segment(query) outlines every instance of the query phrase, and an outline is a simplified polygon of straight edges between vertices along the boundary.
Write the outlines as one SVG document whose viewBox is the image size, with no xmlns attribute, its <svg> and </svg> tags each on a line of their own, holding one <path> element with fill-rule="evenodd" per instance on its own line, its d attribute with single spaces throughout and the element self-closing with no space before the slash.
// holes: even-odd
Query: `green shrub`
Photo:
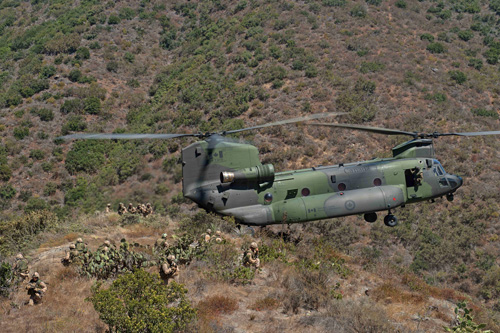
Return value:
<svg viewBox="0 0 500 333">
<path fill-rule="evenodd" d="M 421 41 L 422 40 L 426 40 L 430 42 L 433 42 L 434 40 L 434 36 L 428 33 L 425 33 L 420 36 Z"/>
<path fill-rule="evenodd" d="M 113 72 L 116 73 L 118 70 L 118 66 L 119 68 L 118 62 L 114 61 L 111 61 L 106 64 L 106 68 L 109 72 Z"/>
<path fill-rule="evenodd" d="M 75 33 L 67 35 L 63 35 L 62 33 L 58 33 L 44 45 L 44 52 L 50 55 L 55 55 L 61 53 L 72 53 L 76 51 L 80 45 L 81 39 L 79 35 Z"/>
<path fill-rule="evenodd" d="M 360 69 L 360 72 L 365 74 L 371 72 L 377 72 L 382 70 L 385 69 L 385 65 L 379 62 L 362 62 L 359 71 Z"/>
<path fill-rule="evenodd" d="M 369 94 L 373 94 L 375 92 L 376 86 L 375 82 L 362 79 L 358 79 L 358 80 L 355 85 L 355 90 L 365 92 Z"/>
<path fill-rule="evenodd" d="M 86 129 L 87 125 L 83 117 L 79 115 L 70 115 L 67 120 L 63 125 L 61 128 L 61 134 L 64 135 L 68 134 L 73 131 L 74 132 L 82 131 Z"/>
<path fill-rule="evenodd" d="M 403 9 L 404 9 L 408 6 L 407 5 L 406 1 L 402 0 L 397 0 L 395 3 L 396 7 Z"/>
<path fill-rule="evenodd" d="M 130 53 L 131 52 L 126 52 L 124 56 L 124 58 L 127 62 L 132 63 L 134 63 L 135 59 L 135 58 L 134 54 Z"/>
<path fill-rule="evenodd" d="M 455 81 L 456 83 L 461 84 L 465 83 L 467 81 L 467 77 L 465 73 L 462 72 L 457 70 L 452 70 L 454 71 L 449 71 L 448 73 L 451 79 Z"/>
<path fill-rule="evenodd" d="M 446 332 L 466 332 L 489 333 L 493 332 L 489 330 L 483 330 L 486 326 L 486 324 L 478 324 L 474 322 L 474 317 L 472 314 L 472 309 L 467 308 L 467 304 L 466 301 L 462 301 L 457 304 L 457 306 L 454 311 L 457 317 L 455 326 L 451 327 L 444 327 Z"/>
<path fill-rule="evenodd" d="M 269 52 L 272 58 L 279 59 L 282 55 L 282 51 L 280 47 L 276 45 L 273 45 L 269 47 Z"/>
<path fill-rule="evenodd" d="M 14 253 L 33 246 L 36 242 L 36 235 L 43 231 L 52 229 L 58 225 L 58 218 L 53 213 L 46 210 L 48 206 L 42 199 L 32 197 L 28 201 L 27 205 L 25 209 L 25 214 L 21 216 L 15 217 L 11 220 L 7 220 L 0 224 L 0 248 L 0 254 L 7 255 Z"/>
<path fill-rule="evenodd" d="M 126 84 L 130 87 L 135 88 L 141 87 L 140 86 L 140 82 L 136 79 L 131 79 L 129 80 L 128 80 Z"/>
<path fill-rule="evenodd" d="M 84 60 L 89 59 L 90 57 L 90 52 L 88 48 L 84 47 L 80 47 L 76 52 L 75 57 L 75 59 Z"/>
<path fill-rule="evenodd" d="M 464 41 L 468 41 L 474 37 L 474 33 L 470 30 L 463 30 L 465 31 L 461 31 L 458 33 L 458 37 Z"/>
<path fill-rule="evenodd" d="M 36 149 L 34 149 L 30 151 L 29 157 L 33 159 L 34 160 L 41 160 L 45 158 L 45 154 L 42 150 Z"/>
<path fill-rule="evenodd" d="M 82 76 L 82 75 L 81 71 L 77 69 L 72 69 L 74 70 L 71 70 L 68 76 L 68 79 L 73 82 L 78 82 Z"/>
<path fill-rule="evenodd" d="M 48 121 L 52 121 L 54 118 L 54 113 L 52 110 L 44 108 L 40 109 L 35 109 L 31 111 L 38 116 L 39 116 L 40 120 L 43 121 L 47 122 Z"/>
<path fill-rule="evenodd" d="M 429 100 L 433 100 L 437 102 L 443 102 L 447 100 L 446 94 L 437 92 L 433 94 L 427 94 L 425 97 L 425 99 Z"/>
<path fill-rule="evenodd" d="M 121 21 L 119 16 L 115 15 L 110 15 L 108 19 L 108 24 L 111 25 L 115 25 L 120 23 L 120 21 Z"/>
<path fill-rule="evenodd" d="M 125 274 L 116 279 L 108 289 L 103 289 L 101 283 L 97 283 L 92 289 L 92 296 L 88 298 L 98 313 L 101 320 L 109 326 L 109 330 L 113 332 L 175 332 L 182 331 L 195 316 L 195 311 L 191 306 L 186 296 L 187 291 L 183 286 L 173 281 L 166 285 L 159 279 L 158 275 L 153 275 L 140 269 L 132 273 Z"/>
<path fill-rule="evenodd" d="M 95 42 L 90 43 L 89 48 L 93 50 L 99 49 L 101 48 L 101 44 L 100 46 L 99 42 L 95 41 Z"/>
<path fill-rule="evenodd" d="M 490 117 L 496 119 L 500 118 L 499 117 L 498 113 L 494 110 L 489 110 L 482 108 L 473 108 L 471 111 L 474 115 L 479 116 L 486 117 Z"/>
<path fill-rule="evenodd" d="M 105 153 L 109 151 L 109 147 L 101 141 L 80 141 L 76 142 L 68 153 L 65 162 L 65 167 L 71 175 L 81 171 L 89 173 L 97 172 L 104 163 L 105 159 Z"/>
<path fill-rule="evenodd" d="M 367 3 L 371 5 L 378 6 L 382 3 L 382 0 L 365 0 L 366 2 Z"/>
<path fill-rule="evenodd" d="M 341 7 L 345 5 L 346 4 L 346 0 L 322 0 L 322 4 L 325 6 L 330 7 Z"/>
<path fill-rule="evenodd" d="M 483 66 L 483 61 L 481 59 L 475 58 L 470 58 L 469 61 L 468 66 L 472 67 L 477 70 L 481 70 Z"/>
<path fill-rule="evenodd" d="M 18 140 L 21 140 L 28 136 L 29 136 L 29 128 L 25 126 L 19 126 L 21 127 L 16 127 L 14 128 L 13 133 L 14 137 Z"/>
<path fill-rule="evenodd" d="M 57 190 L 57 186 L 55 183 L 49 182 L 45 185 L 43 192 L 44 195 L 46 196 L 50 196 L 55 194 Z"/>
<path fill-rule="evenodd" d="M 350 10 L 350 14 L 352 17 L 365 18 L 367 14 L 367 12 L 366 8 L 362 5 L 361 4 L 357 4 Z"/>
<path fill-rule="evenodd" d="M 12 171 L 9 166 L 5 163 L 0 163 L 0 180 L 4 181 L 8 181 L 12 176 Z"/>
<path fill-rule="evenodd" d="M 14 198 L 17 192 L 10 184 L 8 184 L 0 187 L 0 198 L 7 200 Z"/>
<path fill-rule="evenodd" d="M 42 80 L 43 79 L 49 78 L 56 74 L 56 72 L 57 72 L 55 67 L 51 65 L 45 65 L 47 66 L 43 66 L 40 72 L 39 76 Z"/>
<path fill-rule="evenodd" d="M 14 274 L 11 265 L 7 262 L 1 262 L 0 267 L 0 296 L 7 297 L 9 296 L 9 293 L 12 282 L 14 279 Z"/>
<path fill-rule="evenodd" d="M 316 77 L 318 74 L 318 69 L 313 65 L 311 64 L 306 67 L 305 74 L 306 77 L 311 78 Z"/>
<path fill-rule="evenodd" d="M 490 64 L 494 65 L 498 63 L 500 55 L 500 48 L 496 47 L 491 47 L 491 48 L 487 50 L 484 54 L 485 57 L 488 64 Z"/>
<path fill-rule="evenodd" d="M 63 104 L 61 105 L 60 112 L 64 114 L 75 113 L 79 113 L 84 110 L 83 109 L 84 104 L 83 104 L 82 100 L 78 99 L 72 99 L 68 100 L 65 100 Z"/>
<path fill-rule="evenodd" d="M 428 51 L 434 54 L 438 54 L 446 52 L 445 46 L 438 42 L 433 42 L 428 45 L 427 48 Z"/>
<path fill-rule="evenodd" d="M 133 19 L 136 15 L 136 13 L 134 9 L 127 7 L 122 7 L 124 8 L 120 8 L 119 15 L 119 17 L 120 19 L 129 20 Z"/>
<path fill-rule="evenodd" d="M 97 97 L 89 97 L 84 100 L 84 111 L 88 114 L 98 114 L 100 113 L 102 108 L 101 105 L 101 100 Z"/>
</svg>

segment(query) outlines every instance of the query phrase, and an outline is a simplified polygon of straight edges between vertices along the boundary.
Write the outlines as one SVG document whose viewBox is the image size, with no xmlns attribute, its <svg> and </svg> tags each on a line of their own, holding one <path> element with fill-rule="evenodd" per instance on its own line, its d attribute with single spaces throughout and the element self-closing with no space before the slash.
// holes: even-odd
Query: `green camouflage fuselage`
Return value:
<svg viewBox="0 0 500 333">
<path fill-rule="evenodd" d="M 250 225 L 261 225 L 302 222 L 351 215 L 385 211 L 410 203 L 436 198 L 453 192 L 463 184 L 460 177 L 445 173 L 439 162 L 433 158 L 432 145 L 424 140 L 410 142 L 405 148 L 398 145 L 396 158 L 378 159 L 361 162 L 274 173 L 273 165 L 262 165 L 259 160 L 257 148 L 251 145 L 224 141 L 217 137 L 211 137 L 204 141 L 195 143 L 183 149 L 182 159 L 183 165 L 183 194 L 207 210 L 224 215 L 234 216 L 239 222 Z"/>
</svg>

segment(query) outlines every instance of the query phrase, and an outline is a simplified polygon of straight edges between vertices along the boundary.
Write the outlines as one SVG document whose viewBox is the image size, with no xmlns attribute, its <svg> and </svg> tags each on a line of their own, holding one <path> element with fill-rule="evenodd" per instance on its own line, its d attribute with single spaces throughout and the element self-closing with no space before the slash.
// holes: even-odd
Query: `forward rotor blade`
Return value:
<svg viewBox="0 0 500 333">
<path fill-rule="evenodd" d="M 431 133 L 411 132 L 399 130 L 357 125 L 345 124 L 319 123 L 308 123 L 307 125 L 315 126 L 336 127 L 365 131 L 379 134 L 392 135 L 406 135 L 411 136 L 415 138 L 436 138 L 442 136 L 473 136 L 496 135 L 500 135 L 500 131 L 490 131 L 474 132 L 452 133 L 441 133 L 437 132 Z"/>
<path fill-rule="evenodd" d="M 221 134 L 232 134 L 241 132 L 251 130 L 275 126 L 288 124 L 302 122 L 315 119 L 319 119 L 334 116 L 342 115 L 347 113 L 330 112 L 332 113 L 326 113 L 314 114 L 307 116 L 284 120 L 251 127 L 234 130 L 222 132 Z"/>
<path fill-rule="evenodd" d="M 306 125 L 317 126 L 336 127 L 352 129 L 365 131 L 375 133 L 389 135 L 406 135 L 414 137 L 418 136 L 418 132 L 410 132 L 398 130 L 381 128 L 375 127 L 364 126 L 345 124 L 320 123 L 309 123 Z"/>
<path fill-rule="evenodd" d="M 467 136 L 476 136 L 495 135 L 500 135 L 500 131 L 484 131 L 480 132 L 471 132 L 453 133 L 444 133 L 440 135 L 448 135 Z"/>
<path fill-rule="evenodd" d="M 173 138 L 195 136 L 199 136 L 199 134 L 146 134 L 110 133 L 112 134 L 96 133 L 92 134 L 86 133 L 79 133 L 75 134 L 72 134 L 64 136 L 58 137 L 58 139 L 168 139 Z"/>
</svg>

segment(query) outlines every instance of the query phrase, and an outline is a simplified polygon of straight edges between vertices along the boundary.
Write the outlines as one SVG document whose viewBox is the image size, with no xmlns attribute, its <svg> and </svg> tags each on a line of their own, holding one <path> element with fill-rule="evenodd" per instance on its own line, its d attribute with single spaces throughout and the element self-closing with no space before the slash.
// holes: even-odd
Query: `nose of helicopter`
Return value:
<svg viewBox="0 0 500 333">
<path fill-rule="evenodd" d="M 448 178 L 450 185 L 453 189 L 457 189 L 463 185 L 463 181 L 462 177 L 455 175 L 450 175 Z"/>
</svg>

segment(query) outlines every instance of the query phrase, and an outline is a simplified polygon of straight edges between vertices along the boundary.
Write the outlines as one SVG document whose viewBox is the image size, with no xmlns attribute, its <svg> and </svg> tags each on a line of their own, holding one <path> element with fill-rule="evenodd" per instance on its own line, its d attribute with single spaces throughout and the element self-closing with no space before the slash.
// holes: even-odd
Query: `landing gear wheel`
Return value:
<svg viewBox="0 0 500 333">
<path fill-rule="evenodd" d="M 384 219 L 384 223 L 386 226 L 393 227 L 397 225 L 398 221 L 397 217 L 391 214 L 387 214 Z"/>
<path fill-rule="evenodd" d="M 364 214 L 364 218 L 366 222 L 372 223 L 376 221 L 377 219 L 377 214 L 374 212 L 370 213 L 368 213 Z"/>
<path fill-rule="evenodd" d="M 452 193 L 448 193 L 446 196 L 447 200 L 450 202 L 452 202 L 454 199 L 454 194 Z"/>
</svg>

